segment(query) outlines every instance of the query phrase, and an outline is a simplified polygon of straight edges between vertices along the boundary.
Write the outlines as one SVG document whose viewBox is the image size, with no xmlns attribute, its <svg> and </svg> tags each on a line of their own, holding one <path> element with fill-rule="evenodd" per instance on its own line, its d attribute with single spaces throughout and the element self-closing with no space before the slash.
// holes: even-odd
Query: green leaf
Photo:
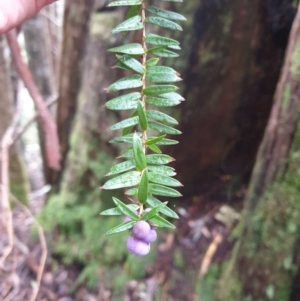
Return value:
<svg viewBox="0 0 300 301">
<path fill-rule="evenodd" d="M 148 49 L 147 53 L 149 53 L 153 55 L 155 55 L 159 57 L 165 57 L 174 58 L 180 56 L 177 53 L 170 51 L 164 48 L 166 46 L 158 46 L 160 47 L 156 47 Z"/>
<path fill-rule="evenodd" d="M 178 197 L 183 196 L 176 190 L 162 185 L 156 184 L 149 184 L 149 191 L 151 194 L 163 196 L 174 197 Z"/>
<path fill-rule="evenodd" d="M 114 1 L 109 4 L 108 3 L 108 7 L 117 6 L 127 6 L 140 5 L 141 3 L 141 1 L 139 0 L 116 0 L 118 1 Z"/>
<path fill-rule="evenodd" d="M 140 75 L 132 75 L 124 77 L 110 85 L 107 89 L 107 92 L 112 92 L 121 90 L 126 89 L 130 89 L 140 87 L 143 85 L 142 80 Z"/>
<path fill-rule="evenodd" d="M 166 135 L 162 135 L 158 137 L 148 137 L 147 142 L 146 140 L 146 145 L 151 145 L 156 143 L 163 139 Z"/>
<path fill-rule="evenodd" d="M 179 75 L 179 73 L 177 72 L 172 68 L 165 66 L 151 66 L 147 68 L 147 73 L 161 73 L 166 74 L 166 73 L 170 74 L 174 74 Z"/>
<path fill-rule="evenodd" d="M 149 171 L 156 172 L 154 173 L 159 173 L 163 175 L 170 176 L 174 176 L 177 174 L 174 172 L 174 168 L 168 166 L 154 165 L 148 165 L 147 167 Z"/>
<path fill-rule="evenodd" d="M 159 145 L 173 145 L 178 144 L 178 141 L 171 139 L 163 138 L 165 139 L 163 139 L 155 144 Z"/>
<path fill-rule="evenodd" d="M 165 207 L 161 209 L 161 213 L 172 218 L 178 219 L 179 217 L 175 212 L 168 207 Z M 148 206 L 153 207 L 159 205 L 163 203 L 156 198 L 152 196 L 148 196 L 146 203 Z"/>
<path fill-rule="evenodd" d="M 128 134 L 134 129 L 135 125 L 134 125 L 127 127 L 123 128 L 122 133 L 123 136 L 126 136 Z M 131 115 L 130 117 L 133 117 L 138 116 L 138 115 L 137 111 L 134 111 Z"/>
<path fill-rule="evenodd" d="M 137 196 L 138 194 L 138 189 L 136 188 L 132 188 L 130 189 L 129 189 L 125 191 L 125 195 L 130 196 Z"/>
<path fill-rule="evenodd" d="M 140 5 L 136 5 L 132 6 L 129 8 L 125 17 L 126 20 L 131 18 L 131 17 L 135 16 L 139 14 L 141 7 L 141 3 Z"/>
<path fill-rule="evenodd" d="M 161 112 L 152 110 L 148 110 L 147 112 L 146 110 L 146 115 L 149 119 L 150 118 L 163 122 L 171 124 L 175 124 L 176 125 L 178 124 L 177 120 L 168 115 Z"/>
<path fill-rule="evenodd" d="M 113 200 L 116 205 L 119 209 L 119 210 L 123 212 L 123 214 L 133 220 L 137 220 L 136 221 L 140 218 L 139 217 L 134 210 L 133 210 L 125 204 L 118 199 L 114 197 L 113 196 Z"/>
<path fill-rule="evenodd" d="M 148 17 L 144 20 L 148 23 L 156 25 L 173 30 L 177 30 L 182 31 L 182 27 L 176 23 L 167 19 L 159 17 Z"/>
<path fill-rule="evenodd" d="M 109 216 L 116 215 L 123 215 L 123 213 L 117 206 L 116 208 L 112 208 L 104 211 L 99 214 L 101 215 Z M 129 208 L 134 211 L 138 210 L 139 208 L 139 206 L 135 204 L 127 204 L 129 205 L 125 205 Z"/>
<path fill-rule="evenodd" d="M 177 21 L 186 21 L 186 18 L 180 14 L 174 12 L 161 9 L 156 7 L 150 6 L 146 7 L 146 9 L 150 12 L 155 14 L 161 17 Z"/>
<path fill-rule="evenodd" d="M 149 181 L 155 183 L 164 185 L 174 187 L 179 187 L 183 186 L 179 181 L 170 177 L 157 173 L 153 172 L 149 172 L 148 175 Z"/>
<path fill-rule="evenodd" d="M 171 157 L 167 155 L 161 154 L 151 154 L 146 156 L 146 160 L 148 164 L 160 165 L 164 165 L 169 163 L 175 160 Z"/>
<path fill-rule="evenodd" d="M 175 46 L 179 46 L 179 42 L 173 39 L 164 37 L 150 33 L 145 37 L 145 41 L 146 43 L 158 46 L 168 46 L 166 47 Z"/>
<path fill-rule="evenodd" d="M 179 101 L 184 101 L 184 98 L 179 94 L 175 92 L 172 92 L 168 93 L 164 93 L 158 96 L 166 99 L 167 99 Z"/>
<path fill-rule="evenodd" d="M 139 123 L 141 127 L 142 130 L 145 131 L 146 131 L 148 127 L 148 123 L 146 115 L 144 110 L 143 103 L 139 101 L 137 108 L 138 115 L 139 119 Z"/>
<path fill-rule="evenodd" d="M 181 134 L 182 132 L 176 129 L 163 124 L 151 121 L 149 121 L 148 124 L 149 128 L 153 129 L 154 130 L 159 131 L 159 132 L 168 134 L 177 135 Z"/>
<path fill-rule="evenodd" d="M 105 107 L 112 110 L 123 110 L 136 109 L 137 107 L 137 102 L 141 97 L 141 93 L 137 92 L 134 92 L 132 93 L 120 96 L 110 100 L 109 101 L 105 103 Z"/>
<path fill-rule="evenodd" d="M 127 149 L 123 151 L 122 152 L 120 157 L 128 158 L 132 158 L 134 157 L 133 148 L 128 148 L 130 149 Z M 132 141 L 132 138 L 131 139 Z"/>
<path fill-rule="evenodd" d="M 168 48 L 175 50 L 181 50 L 181 47 L 178 45 L 169 45 Z"/>
<path fill-rule="evenodd" d="M 136 164 L 136 166 L 138 170 L 142 170 L 146 168 L 146 157 L 144 153 L 142 142 L 142 141 L 139 136 L 135 133 L 134 132 L 133 139 L 133 147 L 134 157 Z"/>
<path fill-rule="evenodd" d="M 149 67 L 157 65 L 157 63 L 158 63 L 160 59 L 158 58 L 151 58 L 150 60 L 149 58 L 146 62 L 146 66 Z"/>
<path fill-rule="evenodd" d="M 112 143 L 130 143 L 131 145 L 132 141 L 133 133 L 131 133 L 124 136 L 116 137 L 108 142 Z M 143 135 L 140 133 L 135 133 L 140 137 Z"/>
<path fill-rule="evenodd" d="M 182 80 L 181 78 L 174 74 L 166 73 L 146 73 L 146 81 L 158 83 L 166 83 L 177 82 Z"/>
<path fill-rule="evenodd" d="M 129 221 L 131 222 L 123 223 L 113 228 L 107 232 L 106 231 L 106 236 L 118 233 L 128 230 L 132 228 L 136 222 L 137 221 Z"/>
<path fill-rule="evenodd" d="M 141 21 L 141 16 L 137 15 L 139 16 L 135 16 L 126 20 L 117 26 L 112 30 L 112 34 L 115 34 L 120 32 L 129 31 L 139 30 L 143 28 L 143 25 Z"/>
<path fill-rule="evenodd" d="M 120 53 L 122 53 L 132 55 L 141 55 L 145 53 L 145 51 L 141 44 L 135 43 L 130 43 L 132 44 L 128 44 L 112 48 L 108 49 L 109 52 Z"/>
<path fill-rule="evenodd" d="M 108 190 L 122 188 L 134 186 L 138 184 L 140 180 L 140 172 L 136 171 L 130 171 L 118 176 L 113 178 L 109 180 L 100 188 Z"/>
<path fill-rule="evenodd" d="M 111 168 L 108 174 L 106 175 L 108 176 L 124 172 L 125 171 L 127 171 L 135 167 L 135 162 L 132 160 L 128 161 L 125 161 L 121 163 L 117 164 Z"/>
<path fill-rule="evenodd" d="M 143 94 L 149 96 L 162 94 L 176 91 L 178 88 L 176 86 L 172 85 L 154 85 L 146 88 L 142 91 Z"/>
<path fill-rule="evenodd" d="M 124 120 L 113 125 L 108 129 L 111 130 L 117 130 L 125 128 L 131 126 L 137 125 L 139 122 L 139 117 L 137 116 L 133 117 L 132 117 Z"/>
<path fill-rule="evenodd" d="M 121 61 L 122 63 L 123 64 L 132 70 L 138 73 L 143 74 L 145 70 L 144 69 L 143 65 L 140 62 L 128 55 L 125 55 L 118 57 L 119 61 Z"/>
<path fill-rule="evenodd" d="M 173 224 L 167 221 L 167 220 L 160 216 L 156 215 L 156 216 L 149 220 L 153 225 L 159 227 L 163 227 L 173 229 L 177 228 L 173 225 Z"/>
<path fill-rule="evenodd" d="M 177 100 L 171 99 L 162 98 L 154 97 L 146 97 L 146 101 L 149 105 L 150 104 L 161 107 L 169 107 L 179 105 L 181 102 Z"/>
<path fill-rule="evenodd" d="M 143 214 L 145 215 L 142 216 L 142 220 L 146 220 L 145 221 L 149 220 L 155 216 L 165 207 L 166 207 L 167 203 L 168 202 L 164 202 L 164 203 L 159 204 L 155 206 L 149 211 Z"/>
<path fill-rule="evenodd" d="M 139 186 L 138 191 L 138 199 L 140 203 L 144 204 L 146 202 L 148 195 L 148 171 L 145 169 L 143 172 Z"/>
<path fill-rule="evenodd" d="M 149 148 L 150 149 L 154 152 L 158 154 L 161 154 L 163 152 L 154 144 L 152 144 L 148 146 Z"/>
</svg>

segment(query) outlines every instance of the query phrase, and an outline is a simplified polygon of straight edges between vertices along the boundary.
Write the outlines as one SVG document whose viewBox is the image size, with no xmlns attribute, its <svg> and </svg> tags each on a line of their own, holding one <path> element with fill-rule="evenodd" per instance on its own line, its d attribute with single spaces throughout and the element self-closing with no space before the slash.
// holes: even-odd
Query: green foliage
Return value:
<svg viewBox="0 0 300 301">
<path fill-rule="evenodd" d="M 161 214 L 174 218 L 178 218 L 177 214 L 167 207 L 167 203 L 163 203 L 157 199 L 153 195 L 172 197 L 182 196 L 178 191 L 169 187 L 179 187 L 183 185 L 172 177 L 176 174 L 173 168 L 163 166 L 175 160 L 171 157 L 163 154 L 158 145 L 174 145 L 177 141 L 165 138 L 166 134 L 177 135 L 182 133 L 172 126 L 178 124 L 177 120 L 167 114 L 154 110 L 148 110 L 146 105 L 150 104 L 159 107 L 165 107 L 177 105 L 184 99 L 176 92 L 178 88 L 170 83 L 181 81 L 180 74 L 170 67 L 157 65 L 160 57 L 177 57 L 178 54 L 167 49 L 180 50 L 179 42 L 173 39 L 150 33 L 146 29 L 147 23 L 173 30 L 183 30 L 177 21 L 186 21 L 185 17 L 177 13 L 152 6 L 146 6 L 146 0 L 121 0 L 111 2 L 108 6 L 131 6 L 124 21 L 112 30 L 113 34 L 130 31 L 142 30 L 142 43 L 133 43 L 112 48 L 108 51 L 116 53 L 117 62 L 116 67 L 122 69 L 126 69 L 133 73 L 113 83 L 106 89 L 107 93 L 141 87 L 140 92 L 135 92 L 116 97 L 106 103 L 106 108 L 113 110 L 133 110 L 131 116 L 111 126 L 109 130 L 122 130 L 122 135 L 113 139 L 110 143 L 127 143 L 133 145 L 121 153 L 121 158 L 131 159 L 120 163 L 111 168 L 107 175 L 114 176 L 101 187 L 105 189 L 116 189 L 130 187 L 125 193 L 138 208 L 124 204 L 120 200 L 113 198 L 117 208 L 104 211 L 101 215 L 119 215 L 121 212 L 132 220 L 115 227 L 105 234 L 114 234 L 131 228 L 138 220 L 143 219 L 159 227 L 173 228 L 174 226 L 162 217 Z M 148 129 L 164 134 L 162 136 L 148 137 Z M 173 2 L 183 2 L 180 0 L 167 0 Z M 149 49 L 149 45 L 155 46 Z"/>
</svg>

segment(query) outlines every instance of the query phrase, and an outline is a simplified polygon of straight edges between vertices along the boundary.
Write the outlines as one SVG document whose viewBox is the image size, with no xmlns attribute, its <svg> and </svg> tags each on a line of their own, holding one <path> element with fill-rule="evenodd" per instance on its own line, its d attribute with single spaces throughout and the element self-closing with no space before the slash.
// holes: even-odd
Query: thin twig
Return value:
<svg viewBox="0 0 300 301">
<path fill-rule="evenodd" d="M 6 35 L 9 47 L 11 51 L 12 58 L 19 75 L 33 100 L 39 117 L 39 121 L 43 130 L 45 136 L 43 142 L 45 145 L 45 153 L 48 166 L 53 169 L 58 170 L 60 169 L 60 160 L 61 158 L 60 153 L 59 142 L 56 125 L 50 113 L 42 96 L 33 80 L 31 73 L 28 66 L 22 59 L 20 47 L 17 41 L 17 35 L 15 30 L 10 30 Z"/>
<path fill-rule="evenodd" d="M 13 202 L 22 208 L 26 213 L 34 222 L 37 228 L 38 233 L 41 246 L 42 250 L 42 253 L 39 266 L 37 273 L 36 282 L 35 288 L 33 289 L 33 293 L 29 301 L 35 301 L 37 297 L 40 287 L 44 270 L 46 262 L 48 250 L 44 232 L 42 227 L 33 215 L 30 210 L 17 199 L 13 194 L 9 193 L 9 195 Z M 1 190 L 5 190 L 2 184 L 1 186 Z"/>
</svg>

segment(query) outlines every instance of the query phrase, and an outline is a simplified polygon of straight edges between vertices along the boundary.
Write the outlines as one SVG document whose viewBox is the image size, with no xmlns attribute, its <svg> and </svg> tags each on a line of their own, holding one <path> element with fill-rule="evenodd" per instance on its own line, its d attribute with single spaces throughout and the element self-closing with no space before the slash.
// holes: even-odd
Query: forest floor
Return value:
<svg viewBox="0 0 300 301">
<path fill-rule="evenodd" d="M 201 283 L 202 279 L 213 266 L 215 262 L 223 261 L 233 245 L 230 235 L 233 227 L 239 219 L 239 211 L 242 198 L 245 192 L 244 188 L 234 192 L 230 198 L 224 193 L 226 186 L 226 180 L 222 179 L 213 183 L 212 188 L 204 193 L 184 201 L 185 207 L 176 209 L 181 217 L 176 225 L 178 230 L 175 232 L 162 234 L 156 249 L 157 254 L 155 262 L 148 264 L 146 278 L 138 281 L 134 280 L 127 281 L 124 296 L 119 300 L 132 301 L 200 301 L 199 294 L 203 287 Z M 36 285 L 36 279 L 43 250 L 36 234 L 32 233 L 33 218 L 19 206 L 15 206 L 13 211 L 14 229 L 14 247 L 12 252 L 0 268 L 0 301 L 31 301 L 32 290 Z M 71 293 L 69 288 L 75 283 L 81 268 L 76 266 L 64 266 L 48 254 L 47 261 L 41 282 L 38 296 L 36 300 L 43 301 L 116 301 L 111 297 L 112 291 L 100 285 L 97 289 L 90 292 L 84 284 Z M 4 229 L 0 229 L 0 250 L 4 250 L 7 240 Z M 35 202 L 37 207 L 41 206 L 42 198 L 36 198 Z M 211 292 L 201 292 L 206 295 Z"/>
</svg>

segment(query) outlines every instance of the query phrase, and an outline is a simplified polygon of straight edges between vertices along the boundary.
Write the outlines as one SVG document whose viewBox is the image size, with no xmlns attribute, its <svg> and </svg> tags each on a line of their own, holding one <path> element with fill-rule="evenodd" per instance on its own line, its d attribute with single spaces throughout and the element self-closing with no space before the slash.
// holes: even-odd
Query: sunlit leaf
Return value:
<svg viewBox="0 0 300 301">
<path fill-rule="evenodd" d="M 132 44 L 128 44 L 112 48 L 108 49 L 109 52 L 120 53 L 122 53 L 132 55 L 140 55 L 145 53 L 145 51 L 141 44 L 135 43 L 130 43 Z"/>
<path fill-rule="evenodd" d="M 136 222 L 137 221 L 129 221 L 131 222 L 123 223 L 122 224 L 115 227 L 111 229 L 105 234 L 106 236 L 119 233 L 130 229 L 133 227 Z"/>
<path fill-rule="evenodd" d="M 133 139 L 133 147 L 134 157 L 137 169 L 142 170 L 146 167 L 146 157 L 144 153 L 142 142 L 142 141 L 139 136 L 135 133 L 134 132 Z"/>
<path fill-rule="evenodd" d="M 149 128 L 150 128 L 154 130 L 159 131 L 159 132 L 168 134 L 177 135 L 181 134 L 181 131 L 178 130 L 169 126 L 159 123 L 151 121 L 149 121 L 148 124 Z"/>
<path fill-rule="evenodd" d="M 171 139 L 165 138 L 156 143 L 158 145 L 173 145 L 178 144 L 178 141 Z"/>
<path fill-rule="evenodd" d="M 124 77 L 110 85 L 107 89 L 108 92 L 112 92 L 126 89 L 130 89 L 140 87 L 142 86 L 142 82 L 141 77 L 140 75 L 132 75 Z"/>
<path fill-rule="evenodd" d="M 149 192 L 154 195 L 166 196 L 171 197 L 178 197 L 183 196 L 176 190 L 162 185 L 156 184 L 149 184 Z"/>
<path fill-rule="evenodd" d="M 134 92 L 132 93 L 120 96 L 110 100 L 109 101 L 105 103 L 105 107 L 112 110 L 124 110 L 135 109 L 137 106 L 137 101 L 141 98 L 141 94 L 138 92 Z"/>
<path fill-rule="evenodd" d="M 156 7 L 150 6 L 149 6 L 145 8 L 150 12 L 155 14 L 161 17 L 166 18 L 171 20 L 180 21 L 186 21 L 186 18 L 180 14 L 179 14 L 175 12 L 164 10 Z"/>
<path fill-rule="evenodd" d="M 157 111 L 152 110 L 148 110 L 146 111 L 146 115 L 149 119 L 150 118 L 163 122 L 171 124 L 175 124 L 176 125 L 178 124 L 177 120 L 170 116 L 164 113 Z"/>
<path fill-rule="evenodd" d="M 146 156 L 146 160 L 148 164 L 159 165 L 164 165 L 169 163 L 175 160 L 171 157 L 169 155 L 161 154 L 151 154 Z"/>
<path fill-rule="evenodd" d="M 168 93 L 164 93 L 160 95 L 159 96 L 159 97 L 172 100 L 180 101 L 184 101 L 184 98 L 179 94 L 175 92 L 170 92 Z"/>
<path fill-rule="evenodd" d="M 108 3 L 108 7 L 117 6 L 125 6 L 140 5 L 141 3 L 141 1 L 139 0 L 116 0 L 118 1 L 114 1 L 109 4 Z"/>
<path fill-rule="evenodd" d="M 111 130 L 117 130 L 125 128 L 130 126 L 137 125 L 139 122 L 139 117 L 137 116 L 133 117 L 132 117 L 124 120 L 113 125 L 108 129 Z"/>
<path fill-rule="evenodd" d="M 140 180 L 140 172 L 136 171 L 129 171 L 124 174 L 120 175 L 109 180 L 100 188 L 108 190 L 121 188 L 130 187 L 134 186 L 138 184 Z"/>
<path fill-rule="evenodd" d="M 133 220 L 138 220 L 139 218 L 139 217 L 134 210 L 133 210 L 125 204 L 118 199 L 114 197 L 113 196 L 113 200 L 116 205 L 119 209 L 119 210 L 123 212 L 123 214 Z"/>
</svg>

